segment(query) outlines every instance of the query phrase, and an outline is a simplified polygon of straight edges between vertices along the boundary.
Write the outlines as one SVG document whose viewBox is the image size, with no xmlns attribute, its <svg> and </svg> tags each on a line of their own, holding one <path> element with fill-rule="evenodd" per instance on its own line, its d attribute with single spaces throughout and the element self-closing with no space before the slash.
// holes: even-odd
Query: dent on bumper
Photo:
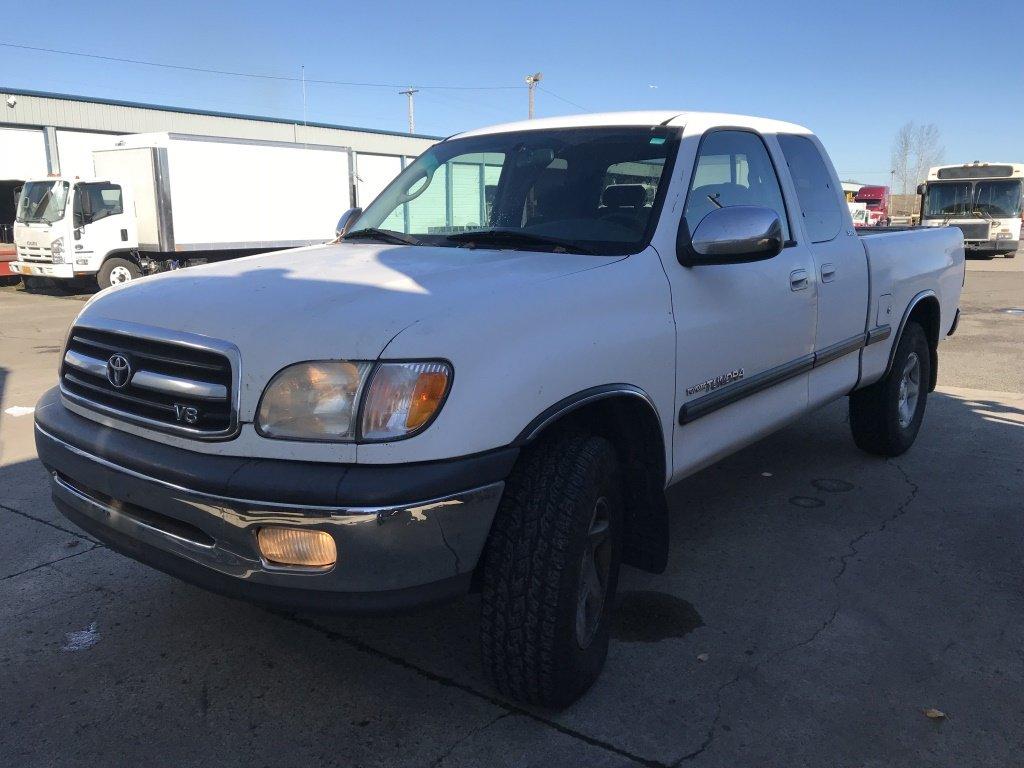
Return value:
<svg viewBox="0 0 1024 768">
<path fill-rule="evenodd" d="M 59 509 L 73 521 L 116 550 L 202 586 L 235 596 L 296 607 L 336 610 L 391 610 L 440 600 L 466 592 L 505 485 L 500 481 L 424 501 L 380 506 L 305 506 L 226 497 L 187 489 L 114 464 L 60 439 L 36 424 L 36 440 L 40 458 L 51 474 L 53 497 Z M 256 531 L 270 524 L 326 530 L 335 540 L 339 559 L 333 567 L 319 570 L 282 567 L 268 563 L 258 554 Z"/>
</svg>

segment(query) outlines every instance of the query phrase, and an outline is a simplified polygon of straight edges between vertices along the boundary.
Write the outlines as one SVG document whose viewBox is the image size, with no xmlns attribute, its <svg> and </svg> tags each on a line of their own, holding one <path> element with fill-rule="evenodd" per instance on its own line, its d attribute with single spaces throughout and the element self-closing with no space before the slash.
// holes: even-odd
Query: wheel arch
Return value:
<svg viewBox="0 0 1024 768">
<path fill-rule="evenodd" d="M 907 324 L 912 321 L 918 323 L 924 330 L 927 338 L 929 347 L 930 369 L 929 392 L 934 391 L 937 382 L 938 362 L 937 349 L 940 335 L 941 321 L 941 307 L 937 296 L 933 290 L 927 290 L 919 293 L 910 301 L 903 315 L 896 335 L 890 350 L 885 375 L 889 374 L 892 368 L 895 354 Z"/>
<path fill-rule="evenodd" d="M 652 399 L 641 388 L 628 384 L 608 384 L 587 389 L 565 398 L 547 409 L 526 426 L 514 443 L 524 447 L 557 431 L 579 429 L 606 437 L 615 447 L 623 474 L 626 503 L 624 519 L 623 562 L 649 572 L 660 573 L 666 567 L 668 551 L 668 513 L 664 490 L 666 478 L 666 443 L 661 421 Z"/>
</svg>

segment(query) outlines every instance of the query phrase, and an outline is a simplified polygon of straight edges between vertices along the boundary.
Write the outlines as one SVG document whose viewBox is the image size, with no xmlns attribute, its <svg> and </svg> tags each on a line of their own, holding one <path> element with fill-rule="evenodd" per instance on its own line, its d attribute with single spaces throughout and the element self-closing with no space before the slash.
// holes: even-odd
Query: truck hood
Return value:
<svg viewBox="0 0 1024 768">
<path fill-rule="evenodd" d="M 231 342 L 241 351 L 243 418 L 248 419 L 263 388 L 273 374 L 290 363 L 318 359 L 376 359 L 397 333 L 429 315 L 490 294 L 509 296 L 533 284 L 611 263 L 617 259 L 602 256 L 419 246 L 399 246 L 371 243 L 339 243 L 265 254 L 154 275 L 98 293 L 82 312 L 82 319 L 98 318 L 188 332 Z M 433 351 L 424 348 L 422 355 L 429 358 Z"/>
<path fill-rule="evenodd" d="M 61 225 L 63 221 L 59 221 L 54 224 L 36 223 L 29 224 L 15 222 L 14 227 L 14 238 L 17 245 L 29 248 L 35 247 L 44 248 L 49 248 L 53 240 L 66 233 Z"/>
</svg>

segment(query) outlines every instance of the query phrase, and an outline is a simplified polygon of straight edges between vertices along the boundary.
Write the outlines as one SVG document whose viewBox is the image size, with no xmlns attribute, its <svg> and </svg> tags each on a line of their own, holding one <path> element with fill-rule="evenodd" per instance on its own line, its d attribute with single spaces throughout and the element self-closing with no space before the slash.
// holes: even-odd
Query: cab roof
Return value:
<svg viewBox="0 0 1024 768">
<path fill-rule="evenodd" d="M 753 129 L 761 133 L 787 133 L 810 134 L 811 130 L 796 124 L 759 117 L 722 113 L 669 110 L 654 111 L 634 111 L 594 113 L 544 118 L 506 123 L 459 133 L 449 138 L 459 138 L 508 132 L 578 127 L 623 126 L 654 126 L 663 125 L 680 127 L 692 122 L 710 126 L 718 125 Z"/>
</svg>

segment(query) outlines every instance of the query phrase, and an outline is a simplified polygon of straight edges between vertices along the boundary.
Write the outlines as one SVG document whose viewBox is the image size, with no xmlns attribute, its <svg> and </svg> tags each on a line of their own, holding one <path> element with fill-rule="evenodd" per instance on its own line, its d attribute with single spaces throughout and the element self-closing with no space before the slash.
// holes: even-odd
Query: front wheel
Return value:
<svg viewBox="0 0 1024 768">
<path fill-rule="evenodd" d="M 856 446 L 868 452 L 885 456 L 898 456 L 908 450 L 915 441 L 924 416 L 931 372 L 931 357 L 928 339 L 922 327 L 917 322 L 908 322 L 898 343 L 890 371 L 881 380 L 850 395 L 849 402 L 850 424 Z"/>
<path fill-rule="evenodd" d="M 114 257 L 106 260 L 97 274 L 97 281 L 99 288 L 103 289 L 131 281 L 141 276 L 141 271 L 135 263 L 126 259 Z"/>
<path fill-rule="evenodd" d="M 590 687 L 602 669 L 608 650 L 610 611 L 616 588 L 620 561 L 623 499 L 619 467 L 614 447 L 603 437 L 577 433 L 555 436 L 525 450 L 509 480 L 482 558 L 481 648 L 484 667 L 501 693 L 514 699 L 551 708 L 567 707 Z"/>
</svg>

